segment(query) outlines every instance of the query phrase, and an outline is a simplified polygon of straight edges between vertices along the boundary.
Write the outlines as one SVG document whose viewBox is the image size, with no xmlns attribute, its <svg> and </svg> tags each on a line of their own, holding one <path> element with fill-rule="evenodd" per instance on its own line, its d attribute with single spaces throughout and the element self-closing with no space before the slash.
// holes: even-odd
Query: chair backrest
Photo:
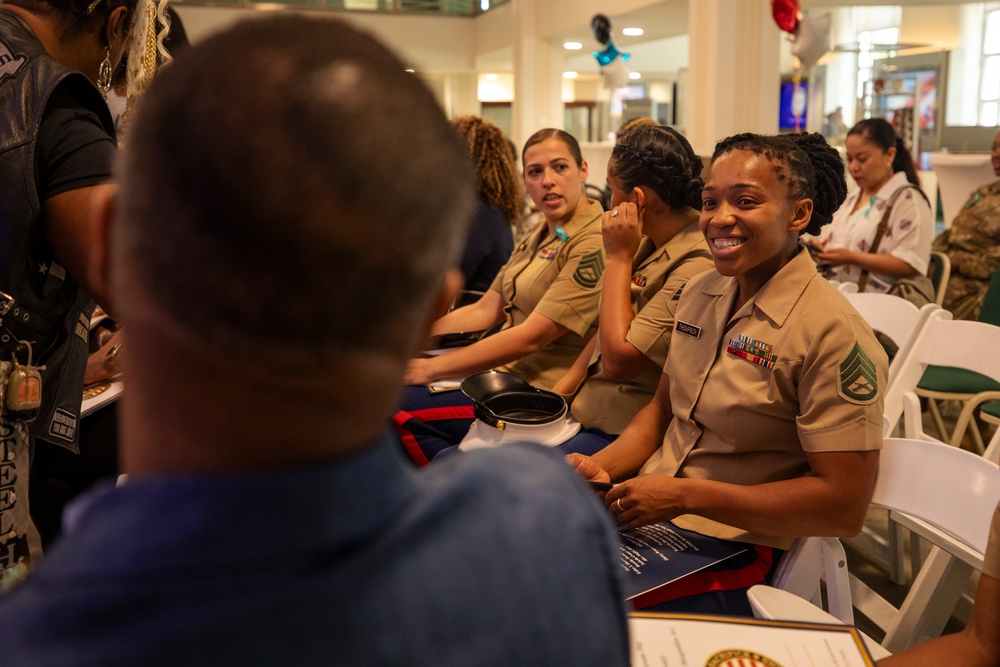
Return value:
<svg viewBox="0 0 1000 667">
<path fill-rule="evenodd" d="M 902 411 L 904 393 L 915 390 L 927 365 L 954 367 L 974 372 L 1000 382 L 1000 355 L 995 351 L 1000 350 L 1000 326 L 979 322 L 951 320 L 948 311 L 939 309 L 931 313 L 904 358 L 898 362 L 899 367 L 885 394 L 885 411 L 889 428 L 895 428 Z"/>
<path fill-rule="evenodd" d="M 942 305 L 944 300 L 950 278 L 951 268 L 950 258 L 946 253 L 932 250 L 928 267 L 928 274 L 934 287 L 935 293 L 935 301 L 938 305 Z"/>
<path fill-rule="evenodd" d="M 891 384 L 898 372 L 902 361 L 909 351 L 919 332 L 935 311 L 942 309 L 935 304 L 926 304 L 919 308 L 911 302 L 893 295 L 865 292 L 861 293 L 846 294 L 847 299 L 873 329 L 888 337 L 897 347 L 897 351 L 889 366 L 888 381 Z"/>
<path fill-rule="evenodd" d="M 996 325 L 1000 325 L 1000 271 L 994 271 L 989 285 L 984 295 L 982 306 L 978 321 Z"/>
<path fill-rule="evenodd" d="M 906 513 L 928 523 L 980 553 L 985 553 L 993 514 L 1000 500 L 1000 466 L 970 452 L 943 444 L 913 439 L 885 438 L 880 455 L 878 471 L 871 504 Z"/>
</svg>

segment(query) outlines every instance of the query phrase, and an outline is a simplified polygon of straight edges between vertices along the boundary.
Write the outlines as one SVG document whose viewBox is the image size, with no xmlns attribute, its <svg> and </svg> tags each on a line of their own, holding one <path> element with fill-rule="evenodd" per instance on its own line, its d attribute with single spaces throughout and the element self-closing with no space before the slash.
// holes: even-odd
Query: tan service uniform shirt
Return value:
<svg viewBox="0 0 1000 667">
<path fill-rule="evenodd" d="M 880 450 L 888 358 L 865 321 L 836 289 L 820 276 L 804 248 L 740 309 L 731 315 L 738 290 L 736 280 L 713 271 L 694 278 L 686 287 L 679 306 L 666 369 L 670 377 L 673 418 L 660 448 L 640 471 L 745 485 L 755 485 L 800 477 L 810 473 L 806 452 Z M 760 535 L 692 515 L 675 518 L 676 525 L 709 535 L 787 549 L 793 540 Z"/>
<path fill-rule="evenodd" d="M 564 241 L 550 232 L 544 220 L 518 243 L 508 262 L 500 271 L 490 288 L 500 292 L 506 301 L 504 329 L 522 324 L 532 312 L 536 312 L 567 328 L 568 332 L 539 351 L 499 368 L 519 375 L 539 388 L 549 389 L 569 368 L 596 330 L 601 286 L 605 267 L 601 231 L 602 207 L 592 200 L 588 206 L 562 227 L 568 238 Z"/>
<path fill-rule="evenodd" d="M 994 578 L 1000 580 L 1000 505 L 998 505 L 995 511 L 991 526 L 988 544 L 984 559 L 983 574 Z"/>
<path fill-rule="evenodd" d="M 692 223 L 658 249 L 649 237 L 644 237 L 634 259 L 631 292 L 633 318 L 626 340 L 653 362 L 655 366 L 632 380 L 624 383 L 612 380 L 605 375 L 601 363 L 601 351 L 599 341 L 593 354 L 587 375 L 571 405 L 572 414 L 587 428 L 596 428 L 610 434 L 620 434 L 639 410 L 651 401 L 665 364 L 674 324 L 674 315 L 684 286 L 691 278 L 712 268 L 713 260 L 697 223 Z"/>
</svg>

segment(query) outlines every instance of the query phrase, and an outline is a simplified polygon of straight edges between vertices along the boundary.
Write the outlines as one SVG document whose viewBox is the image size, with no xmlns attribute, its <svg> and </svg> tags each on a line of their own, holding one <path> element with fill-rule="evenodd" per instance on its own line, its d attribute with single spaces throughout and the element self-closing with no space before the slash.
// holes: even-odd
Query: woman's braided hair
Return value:
<svg viewBox="0 0 1000 667">
<path fill-rule="evenodd" d="M 701 177 L 703 163 L 685 137 L 672 128 L 664 126 L 648 127 L 637 127 L 623 136 L 613 150 L 608 173 L 619 181 L 623 189 L 627 191 L 638 186 L 647 187 L 657 194 L 671 209 L 678 210 L 688 207 L 701 210 L 701 192 L 705 182 Z"/>
<path fill-rule="evenodd" d="M 813 200 L 813 210 L 810 223 L 802 233 L 817 234 L 822 226 L 827 225 L 846 198 L 846 182 L 844 172 L 844 164 L 838 152 L 818 133 L 767 135 L 744 133 L 726 138 L 718 143 L 713 154 L 713 162 L 726 153 L 736 150 L 744 150 L 763 157 L 776 164 L 775 170 L 779 181 L 788 181 L 789 195 L 797 199 L 807 198 Z M 782 167 L 787 167 L 787 174 Z"/>
<path fill-rule="evenodd" d="M 466 143 L 475 172 L 478 196 L 483 202 L 502 211 L 510 224 L 515 224 L 519 221 L 522 197 L 521 186 L 509 141 L 502 131 L 486 119 L 477 116 L 469 115 L 455 118 L 451 122 Z"/>
</svg>

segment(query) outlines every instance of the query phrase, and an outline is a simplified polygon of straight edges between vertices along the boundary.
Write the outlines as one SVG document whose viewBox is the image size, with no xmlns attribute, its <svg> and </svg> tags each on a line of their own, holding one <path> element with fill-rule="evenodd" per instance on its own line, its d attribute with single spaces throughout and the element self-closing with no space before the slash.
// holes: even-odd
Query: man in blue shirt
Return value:
<svg viewBox="0 0 1000 667">
<path fill-rule="evenodd" d="M 67 512 L 65 534 L 34 572 L 0 601 L 0 663 L 15 665 L 287 664 L 292 665 L 626 665 L 629 651 L 613 533 L 604 510 L 576 474 L 548 450 L 517 446 L 462 456 L 423 472 L 412 469 L 383 437 L 406 362 L 422 343 L 429 322 L 452 302 L 460 282 L 454 269 L 473 196 L 464 150 L 428 90 L 377 42 L 337 21 L 288 16 L 249 21 L 193 47 L 155 80 L 134 119 L 121 166 L 121 191 L 94 204 L 105 249 L 89 267 L 128 333 L 123 352 L 128 390 L 121 406 L 121 457 L 128 480 L 81 497 Z"/>
</svg>

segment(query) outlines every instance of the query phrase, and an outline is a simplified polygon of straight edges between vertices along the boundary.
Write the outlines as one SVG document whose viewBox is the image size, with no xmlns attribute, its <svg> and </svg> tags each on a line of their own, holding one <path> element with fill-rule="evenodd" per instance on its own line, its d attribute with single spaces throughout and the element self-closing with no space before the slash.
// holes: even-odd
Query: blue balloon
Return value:
<svg viewBox="0 0 1000 667">
<path fill-rule="evenodd" d="M 627 62 L 631 58 L 630 54 L 620 52 L 611 40 L 609 41 L 605 50 L 600 52 L 593 52 L 594 56 L 602 67 L 607 65 L 614 61 L 617 57 L 621 56 L 623 61 Z"/>
</svg>

